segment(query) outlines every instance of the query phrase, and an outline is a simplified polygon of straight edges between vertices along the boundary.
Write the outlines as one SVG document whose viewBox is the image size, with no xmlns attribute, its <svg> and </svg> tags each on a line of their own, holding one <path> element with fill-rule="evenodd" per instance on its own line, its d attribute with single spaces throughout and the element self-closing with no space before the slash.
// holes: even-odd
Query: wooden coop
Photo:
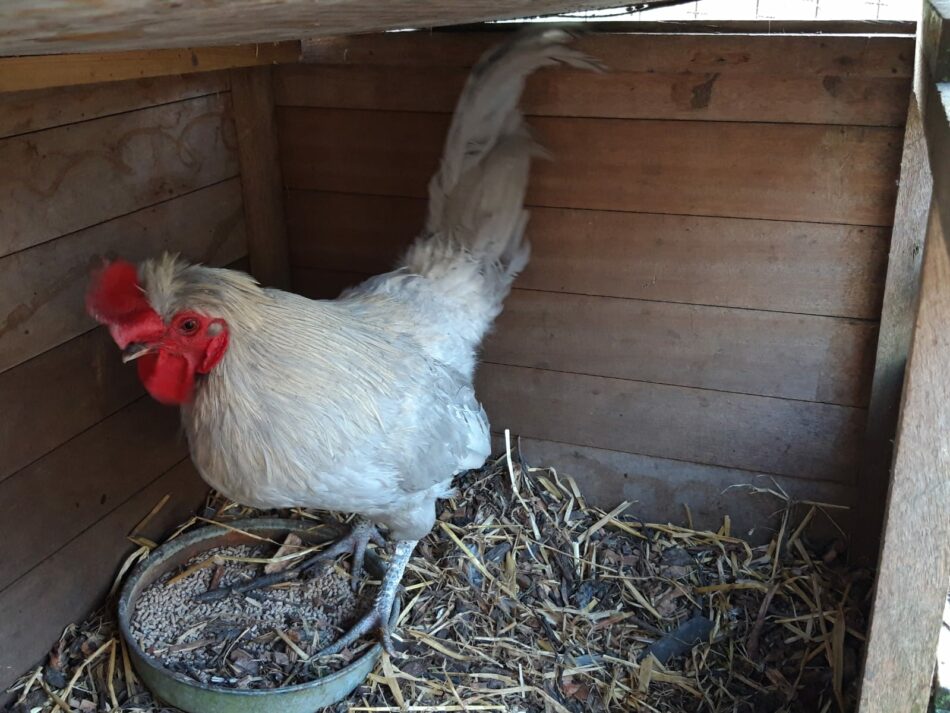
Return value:
<svg viewBox="0 0 950 713">
<path fill-rule="evenodd" d="M 718 529 L 727 514 L 733 529 L 767 541 L 776 502 L 731 486 L 779 487 L 795 499 L 849 506 L 835 513 L 852 557 L 875 561 L 883 543 L 860 709 L 862 713 L 924 711 L 943 599 L 950 579 L 950 168 L 949 11 L 943 0 L 929 0 L 919 32 L 913 23 L 654 23 L 594 25 L 579 45 L 610 68 L 599 76 L 561 68 L 532 78 L 523 103 L 537 138 L 551 156 L 535 164 L 529 196 L 533 253 L 483 351 L 477 390 L 497 433 L 520 436 L 524 458 L 574 474 L 588 498 L 608 507 L 628 499 L 643 517 Z M 597 2 L 441 3 L 264 3 L 13 4 L 0 10 L 0 620 L 0 684 L 7 685 L 45 654 L 63 629 L 101 601 L 130 547 L 127 536 L 166 493 L 172 498 L 138 535 L 157 539 L 196 510 L 207 490 L 188 459 L 175 410 L 154 404 L 82 307 L 89 270 L 105 255 L 138 260 L 168 249 L 208 264 L 246 269 L 263 282 L 322 299 L 390 267 L 423 224 L 427 181 L 435 168 L 454 102 L 473 61 L 509 27 L 501 25 L 384 33 L 383 29 L 432 27 L 592 6 Z"/>
</svg>

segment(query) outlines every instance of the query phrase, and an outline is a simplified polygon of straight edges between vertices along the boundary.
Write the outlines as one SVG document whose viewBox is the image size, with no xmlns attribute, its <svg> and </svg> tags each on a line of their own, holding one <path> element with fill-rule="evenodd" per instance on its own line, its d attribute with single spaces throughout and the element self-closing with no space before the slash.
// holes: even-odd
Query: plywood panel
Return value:
<svg viewBox="0 0 950 713">
<path fill-rule="evenodd" d="M 653 522 L 688 524 L 687 505 L 695 528 L 715 530 L 722 526 L 724 514 L 730 516 L 732 531 L 756 542 L 768 542 L 774 535 L 784 503 L 770 495 L 752 492 L 751 487 L 773 488 L 776 483 L 793 499 L 808 500 L 847 506 L 853 497 L 853 487 L 824 481 L 816 482 L 778 476 L 767 476 L 748 471 L 717 467 L 535 439 L 521 439 L 521 452 L 527 463 L 535 467 L 552 466 L 560 473 L 573 476 L 589 502 L 610 510 L 624 500 L 632 502 L 628 512 Z M 833 536 L 837 534 L 830 522 L 820 515 L 808 534 Z M 849 531 L 851 518 L 847 510 L 830 510 L 835 522 L 845 531 Z M 494 437 L 496 452 L 505 450 L 503 438 Z"/>
<path fill-rule="evenodd" d="M 0 370 L 8 368 L 92 328 L 95 323 L 85 314 L 83 298 L 90 270 L 106 256 L 118 254 L 132 261 L 154 256 L 164 250 L 180 251 L 187 257 L 218 265 L 227 264 L 246 254 L 240 186 L 238 179 L 231 179 L 192 193 L 0 259 L 0 320 Z"/>
<path fill-rule="evenodd" d="M 842 223 L 861 225 L 890 225 L 897 191 L 893 179 L 899 165 L 902 131 L 890 128 L 668 121 L 629 121 L 536 117 L 531 124 L 539 141 L 552 153 L 555 161 L 537 163 L 528 198 L 530 205 L 592 209 Z M 439 114 L 297 108 L 280 108 L 278 115 L 283 173 L 287 187 L 357 193 L 424 197 L 426 185 L 437 164 L 448 116 Z"/>
<path fill-rule="evenodd" d="M 877 329 L 873 323 L 767 312 L 522 290 L 515 290 L 508 298 L 496 329 L 484 344 L 483 360 L 490 362 L 718 390 L 856 406 L 866 406 Z"/>
<path fill-rule="evenodd" d="M 27 574 L 0 592 L 0 639 L 5 643 L 0 649 L 0 689 L 10 684 L 30 665 L 41 660 L 56 641 L 66 625 L 79 621 L 101 603 L 124 557 L 134 549 L 125 537 L 166 494 L 171 496 L 170 501 L 152 520 L 141 534 L 159 542 L 175 527 L 193 514 L 202 501 L 207 488 L 197 475 L 190 461 L 185 460 L 123 502 L 114 504 L 109 514 L 37 565 Z"/>
<path fill-rule="evenodd" d="M 159 405 L 148 397 L 142 398 L 56 449 L 43 458 L 0 483 L 0 520 L 3 524 L 3 536 L 0 541 L 0 590 L 17 579 L 41 560 L 53 553 L 174 465 L 187 455 L 187 447 L 179 431 L 178 410 Z"/>
<path fill-rule="evenodd" d="M 76 231 L 236 175 L 238 170 L 228 94 L 213 95 L 52 129 L 0 141 L 0 165 L 17 168 L 0 173 L 0 212 L 4 217 L 4 229 L 0 237 L 0 256 Z"/>
<path fill-rule="evenodd" d="M 129 403 L 143 393 L 134 369 L 122 363 L 115 345 L 105 328 L 90 331 L 15 368 L 0 373 L 0 401 L 3 417 L 0 421 L 0 481 L 103 418 Z"/>
<path fill-rule="evenodd" d="M 476 389 L 489 414 L 493 431 L 509 428 L 518 435 L 651 456 L 794 477 L 850 483 L 854 477 L 865 412 L 860 409 L 555 372 L 546 370 L 488 364 L 480 366 Z"/>
<path fill-rule="evenodd" d="M 534 115 L 640 119 L 684 119 L 901 126 L 905 117 L 904 105 L 912 84 L 908 76 L 869 77 L 858 74 L 785 74 L 790 66 L 795 71 L 797 55 L 759 75 L 730 72 L 728 67 L 703 72 L 673 71 L 610 72 L 602 74 L 563 69 L 540 72 L 529 80 L 522 104 L 525 113 Z M 276 97 L 279 105 L 353 109 L 452 112 L 469 70 L 441 65 L 418 67 L 391 65 L 286 65 L 276 72 Z M 818 38 L 802 38 L 801 53 L 807 52 L 805 41 L 817 47 Z M 711 45 L 708 52 L 716 52 L 715 43 L 695 41 L 696 48 Z M 658 44 L 669 37 L 656 38 Z"/>
<path fill-rule="evenodd" d="M 0 93 L 0 137 L 32 132 L 140 109 L 226 91 L 228 87 L 225 73 L 208 73 L 163 77 L 69 87 Z"/>
<path fill-rule="evenodd" d="M 540 208 L 532 209 L 527 233 L 532 245 L 531 261 L 516 285 L 534 289 L 872 319 L 878 318 L 887 259 L 889 229 L 805 223 Z M 389 270 L 423 225 L 426 204 L 424 199 L 291 190 L 285 196 L 292 262 L 298 268 L 316 268 L 372 274 Z M 309 289 L 304 270 L 299 271 L 302 289 Z"/>
<path fill-rule="evenodd" d="M 165 0 L 140 0 L 133 4 L 125 0 L 100 0 L 93 4 L 65 4 L 43 0 L 19 0 L 0 6 L 0 54 L 45 54 L 102 50 L 200 46 L 212 43 L 264 43 L 317 35 L 338 35 L 398 28 L 448 25 L 503 18 L 518 18 L 611 5 L 609 0 L 471 0 L 463 4 L 429 0 L 398 0 L 382 3 L 377 0 L 225 0 L 204 0 L 200 3 L 170 3 Z"/>
</svg>

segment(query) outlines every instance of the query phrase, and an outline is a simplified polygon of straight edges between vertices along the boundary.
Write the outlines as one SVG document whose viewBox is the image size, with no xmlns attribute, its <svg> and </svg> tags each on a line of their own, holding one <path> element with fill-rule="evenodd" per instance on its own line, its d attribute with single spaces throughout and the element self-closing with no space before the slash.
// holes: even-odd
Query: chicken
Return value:
<svg viewBox="0 0 950 713">
<path fill-rule="evenodd" d="M 353 553 L 353 577 L 359 576 L 368 541 L 382 542 L 375 525 L 383 525 L 397 544 L 373 608 L 322 654 L 338 652 L 362 635 L 378 627 L 385 647 L 392 651 L 389 619 L 400 580 L 416 544 L 434 526 L 436 501 L 451 494 L 453 475 L 482 466 L 490 452 L 489 423 L 472 387 L 478 347 L 499 312 L 515 277 L 528 261 L 529 248 L 523 237 L 528 216 L 523 206 L 531 158 L 538 152 L 517 106 L 527 75 L 541 67 L 560 63 L 594 69 L 595 61 L 564 44 L 569 36 L 562 29 L 526 33 L 486 53 L 474 68 L 457 105 L 438 171 L 430 182 L 427 224 L 396 270 L 365 281 L 333 301 L 316 301 L 274 289 L 263 289 L 245 273 L 190 264 L 169 255 L 134 266 L 120 260 L 107 265 L 94 278 L 87 297 L 87 310 L 108 328 L 127 361 L 136 360 L 140 379 L 155 400 L 179 406 L 192 458 L 203 479 L 238 503 L 261 508 L 310 507 L 358 514 L 353 531 L 325 554 Z"/>
</svg>

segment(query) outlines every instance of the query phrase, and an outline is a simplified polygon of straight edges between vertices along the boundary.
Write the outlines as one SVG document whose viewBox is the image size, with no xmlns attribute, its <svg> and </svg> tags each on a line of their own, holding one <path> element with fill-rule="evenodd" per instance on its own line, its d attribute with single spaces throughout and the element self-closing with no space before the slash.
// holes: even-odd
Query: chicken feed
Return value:
<svg viewBox="0 0 950 713">
<path fill-rule="evenodd" d="M 457 498 L 442 503 L 436 528 L 420 544 L 403 580 L 403 611 L 395 635 L 399 656 L 383 658 L 368 680 L 330 713 L 413 710 L 445 713 L 468 710 L 520 713 L 588 713 L 630 711 L 653 713 L 820 713 L 853 711 L 868 608 L 871 573 L 847 568 L 837 546 L 818 548 L 807 540 L 809 521 L 826 516 L 820 503 L 791 503 L 777 488 L 756 489 L 755 497 L 774 498 L 780 515 L 770 544 L 756 547 L 729 530 L 728 517 L 718 532 L 637 520 L 629 503 L 608 512 L 587 505 L 574 481 L 552 469 L 538 469 L 500 460 L 486 469 L 459 478 Z M 15 685 L 16 712 L 61 710 L 149 712 L 169 710 L 156 703 L 131 670 L 123 643 L 118 639 L 111 607 L 83 623 L 69 628 L 47 662 Z M 266 514 L 213 500 L 209 511 L 221 523 Z M 315 519 L 330 515 L 285 510 L 277 515 Z"/>
<path fill-rule="evenodd" d="M 215 601 L 200 602 L 196 598 L 203 593 L 252 581 L 258 574 L 259 566 L 243 561 L 252 558 L 263 558 L 272 555 L 261 547 L 243 545 L 213 548 L 187 561 L 179 574 L 170 571 L 146 588 L 138 598 L 131 619 L 131 631 L 143 651 L 169 670 L 180 673 L 200 683 L 242 689 L 264 689 L 305 682 L 329 672 L 330 666 L 303 665 L 301 654 L 307 656 L 329 644 L 344 624 L 353 618 L 358 604 L 347 575 L 328 565 L 315 576 L 275 587 L 231 594 Z"/>
</svg>

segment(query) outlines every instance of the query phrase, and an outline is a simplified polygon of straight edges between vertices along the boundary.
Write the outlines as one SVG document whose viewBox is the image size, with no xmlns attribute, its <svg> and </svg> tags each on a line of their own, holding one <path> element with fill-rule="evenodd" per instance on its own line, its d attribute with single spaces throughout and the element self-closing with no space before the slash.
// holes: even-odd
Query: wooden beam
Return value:
<svg viewBox="0 0 950 713">
<path fill-rule="evenodd" d="M 950 361 L 950 257 L 935 207 L 931 211 L 924 256 L 922 284 L 900 418 L 891 487 L 887 507 L 884 540 L 871 621 L 859 713 L 923 713 L 927 710 L 933 677 L 936 647 L 950 574 L 950 386 L 947 377 Z"/>
<path fill-rule="evenodd" d="M 228 69 L 232 68 L 295 62 L 300 58 L 300 43 L 296 41 L 256 44 L 227 47 L 205 47 L 60 55 L 38 55 L 0 58 L 0 92 L 12 92 L 50 87 L 69 86 Z"/>
<path fill-rule="evenodd" d="M 282 200 L 283 184 L 279 162 L 271 71 L 270 67 L 257 67 L 232 71 L 231 78 L 233 110 L 238 142 L 245 217 L 251 272 L 263 284 L 287 289 L 290 282 L 287 233 Z"/>
<path fill-rule="evenodd" d="M 854 505 L 856 512 L 852 554 L 862 561 L 874 562 L 878 554 L 884 509 L 893 455 L 893 443 L 904 380 L 904 372 L 912 335 L 914 312 L 918 297 L 924 238 L 926 234 L 933 184 L 922 121 L 916 97 L 911 96 L 907 118 L 898 194 L 890 249 L 869 409 L 861 478 L 862 488 Z"/>
</svg>

